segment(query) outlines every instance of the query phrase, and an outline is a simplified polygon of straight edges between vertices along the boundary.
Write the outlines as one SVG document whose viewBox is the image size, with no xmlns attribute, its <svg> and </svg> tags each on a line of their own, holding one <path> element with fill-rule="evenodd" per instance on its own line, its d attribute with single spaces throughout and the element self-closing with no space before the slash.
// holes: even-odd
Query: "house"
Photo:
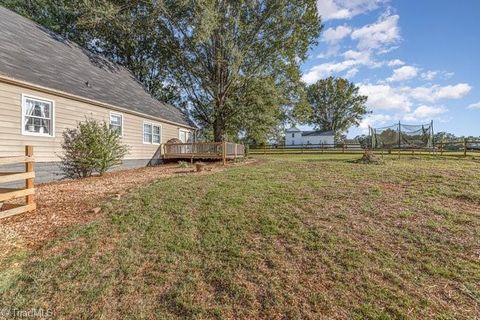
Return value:
<svg viewBox="0 0 480 320">
<path fill-rule="evenodd" d="M 334 147 L 335 140 L 333 131 L 323 131 L 319 130 L 309 131 L 302 131 L 296 127 L 293 126 L 285 131 L 285 145 L 288 146 L 309 146 L 307 145 L 315 146 Z"/>
<path fill-rule="evenodd" d="M 160 145 L 175 137 L 185 142 L 192 139 L 195 128 L 178 109 L 153 98 L 128 70 L 86 50 L 37 24 L 5 8 L 0 6 L 0 157 L 23 154 L 25 144 L 34 146 L 36 165 L 36 180 L 42 182 L 58 178 L 60 173 L 59 156 L 62 152 L 62 134 L 65 129 L 75 127 L 77 123 L 87 118 L 106 121 L 113 128 L 119 132 L 124 143 L 129 146 L 129 153 L 123 161 L 123 168 L 144 166 L 159 159 Z"/>
</svg>

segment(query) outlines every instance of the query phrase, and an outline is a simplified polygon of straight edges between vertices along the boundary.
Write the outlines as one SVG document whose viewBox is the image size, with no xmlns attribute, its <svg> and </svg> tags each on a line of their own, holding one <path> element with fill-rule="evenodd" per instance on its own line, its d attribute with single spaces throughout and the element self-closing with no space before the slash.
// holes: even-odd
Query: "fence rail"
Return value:
<svg viewBox="0 0 480 320">
<path fill-rule="evenodd" d="M 34 182 L 35 174 L 34 169 L 33 146 L 25 146 L 25 156 L 0 157 L 0 164 L 4 165 L 6 164 L 25 163 L 25 172 L 0 172 L 0 184 L 8 183 L 25 180 L 25 188 L 14 188 L 0 187 L 0 218 L 4 218 L 26 212 L 36 210 L 36 205 L 34 199 L 35 190 L 34 187 Z M 5 201 L 13 200 L 21 197 L 25 197 L 25 204 L 19 204 L 16 203 L 12 204 L 5 203 Z"/>
<path fill-rule="evenodd" d="M 371 149 L 358 143 L 346 143 L 324 144 L 289 145 L 266 145 L 259 147 L 250 147 L 249 154 L 301 154 L 305 153 L 312 154 L 321 154 L 325 153 L 336 154 L 356 154 L 365 152 L 365 150 L 370 150 L 375 153 L 410 154 L 454 155 L 461 156 L 474 155 L 480 153 L 480 140 L 470 140 L 466 139 L 462 141 L 446 141 L 438 142 L 434 147 L 426 148 L 417 147 L 403 148 L 377 148 Z"/>
<path fill-rule="evenodd" d="M 189 159 L 193 161 L 193 159 L 223 159 L 224 163 L 229 159 L 234 159 L 246 156 L 245 155 L 245 148 L 243 145 L 229 142 L 196 142 L 192 143 L 179 143 L 163 144 L 163 159 Z"/>
</svg>

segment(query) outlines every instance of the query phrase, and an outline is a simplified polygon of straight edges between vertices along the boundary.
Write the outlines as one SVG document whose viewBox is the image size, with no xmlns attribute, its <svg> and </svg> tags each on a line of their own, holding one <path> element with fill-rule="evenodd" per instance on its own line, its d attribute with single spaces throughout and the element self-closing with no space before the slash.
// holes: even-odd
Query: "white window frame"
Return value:
<svg viewBox="0 0 480 320">
<path fill-rule="evenodd" d="M 21 99 L 22 97 L 21 104 L 21 131 L 22 135 L 29 136 L 33 136 L 48 137 L 55 138 L 55 101 L 53 100 L 28 94 L 22 94 Z M 50 113 L 51 129 L 50 127 L 51 132 L 50 134 L 44 133 L 31 132 L 26 130 L 25 129 L 26 105 L 26 99 L 37 100 L 43 102 L 50 103 L 51 107 Z"/>
<path fill-rule="evenodd" d="M 154 145 L 160 145 L 162 142 L 162 135 L 163 129 L 161 124 L 152 122 L 144 121 L 142 127 L 142 133 L 143 131 L 142 138 L 143 144 Z M 144 138 L 145 138 L 145 125 L 147 125 L 151 126 L 151 142 L 146 142 Z M 154 133 L 154 127 L 158 127 L 160 131 L 159 136 L 159 142 L 154 142 L 153 138 L 155 134 Z"/>
<path fill-rule="evenodd" d="M 114 112 L 110 112 L 109 117 L 109 127 L 110 129 L 112 125 L 111 120 L 112 122 L 112 115 L 116 116 L 120 116 L 121 118 L 121 124 L 120 137 L 123 137 L 124 133 L 124 115 L 122 113 Z"/>
<path fill-rule="evenodd" d="M 181 140 L 181 135 L 180 137 L 181 132 L 183 132 L 187 134 L 187 135 L 190 134 L 191 136 L 192 132 L 189 130 L 183 129 L 179 129 L 178 132 L 178 139 Z M 188 138 L 187 141 L 183 142 L 182 140 L 182 143 L 188 143 Z"/>
</svg>

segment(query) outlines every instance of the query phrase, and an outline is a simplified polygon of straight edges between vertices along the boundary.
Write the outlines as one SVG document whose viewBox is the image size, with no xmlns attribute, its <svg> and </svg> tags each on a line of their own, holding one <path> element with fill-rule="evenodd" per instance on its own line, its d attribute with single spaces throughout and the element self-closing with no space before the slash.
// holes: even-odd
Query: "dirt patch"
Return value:
<svg viewBox="0 0 480 320">
<path fill-rule="evenodd" d="M 111 172 L 101 176 L 96 176 L 82 179 L 59 181 L 36 185 L 36 196 L 37 210 L 27 213 L 0 220 L 0 260 L 9 255 L 12 251 L 36 247 L 46 240 L 54 236 L 61 228 L 76 224 L 86 223 L 95 219 L 102 213 L 92 209 L 96 209 L 104 202 L 110 200 L 115 201 L 133 189 L 144 186 L 161 178 L 182 175 L 202 175 L 222 171 L 229 167 L 252 164 L 257 160 L 247 160 L 240 163 L 232 163 L 225 166 L 218 163 L 207 164 L 202 172 L 196 172 L 194 166 L 187 168 L 181 168 L 175 163 L 157 166 Z"/>
<path fill-rule="evenodd" d="M 383 160 L 379 156 L 374 154 L 373 152 L 367 151 L 366 151 L 360 159 L 352 161 L 356 163 L 371 164 L 382 164 L 383 162 Z"/>
</svg>

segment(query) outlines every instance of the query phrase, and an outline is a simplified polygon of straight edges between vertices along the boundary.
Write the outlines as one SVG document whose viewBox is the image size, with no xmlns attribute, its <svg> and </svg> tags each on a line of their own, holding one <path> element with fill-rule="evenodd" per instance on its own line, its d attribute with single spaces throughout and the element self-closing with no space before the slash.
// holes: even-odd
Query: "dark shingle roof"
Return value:
<svg viewBox="0 0 480 320">
<path fill-rule="evenodd" d="M 334 135 L 334 132 L 332 131 L 325 131 L 317 130 L 315 131 L 304 131 L 302 132 L 302 136 L 327 136 Z"/>
<path fill-rule="evenodd" d="M 286 130 L 286 132 L 299 132 L 302 131 L 295 126 L 292 126 L 292 127 Z"/>
<path fill-rule="evenodd" d="M 134 77 L 128 70 L 107 60 L 103 57 L 90 52 L 35 23 L 5 8 L 0 5 L 0 74 L 19 80 L 105 103 L 144 114 L 185 125 L 192 125 L 181 111 L 172 106 L 154 99 Z"/>
</svg>

